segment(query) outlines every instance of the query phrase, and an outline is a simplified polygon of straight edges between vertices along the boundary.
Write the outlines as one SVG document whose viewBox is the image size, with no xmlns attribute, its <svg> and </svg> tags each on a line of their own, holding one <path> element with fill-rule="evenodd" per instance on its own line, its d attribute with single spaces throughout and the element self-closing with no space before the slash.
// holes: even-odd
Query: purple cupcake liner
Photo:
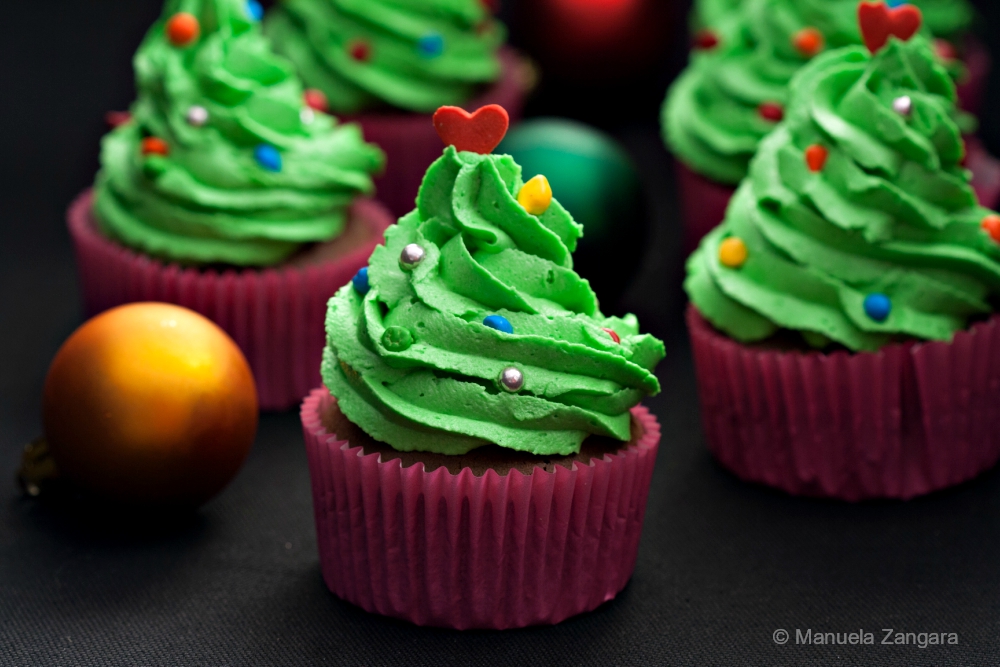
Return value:
<svg viewBox="0 0 1000 667">
<path fill-rule="evenodd" d="M 900 343 L 872 353 L 782 351 L 740 344 L 717 331 L 690 305 L 686 317 L 694 356 L 706 441 L 716 459 L 740 478 L 785 490 L 789 493 L 854 501 L 876 498 L 907 499 L 968 481 L 996 464 L 1000 452 L 1000 315 L 956 334 L 952 342 Z"/>
<path fill-rule="evenodd" d="M 515 469 L 503 476 L 491 469 L 477 477 L 469 467 L 454 475 L 443 467 L 427 473 L 422 462 L 404 468 L 398 458 L 383 462 L 380 453 L 364 454 L 363 449 L 326 431 L 321 416 L 336 402 L 325 388 L 315 390 L 303 403 L 301 414 L 310 470 L 322 573 L 331 592 L 367 611 L 424 625 L 461 629 L 503 629 L 554 623 L 595 608 L 618 595 L 634 571 L 647 498 L 660 438 L 660 427 L 654 416 L 641 406 L 631 411 L 644 433 L 635 443 L 586 465 L 555 466 L 552 473 L 536 467 L 529 476 Z"/>
<path fill-rule="evenodd" d="M 319 369 L 325 341 L 325 316 L 328 299 L 366 265 L 374 248 L 382 242 L 384 230 L 395 221 L 383 205 L 371 200 L 358 200 L 351 209 L 352 221 L 365 227 L 365 241 L 339 259 L 301 266 L 282 265 L 263 269 L 204 270 L 167 264 L 117 244 L 99 232 L 92 213 L 93 193 L 88 189 L 68 208 L 68 225 L 75 249 L 87 317 L 128 302 L 161 301 L 186 307 L 209 318 L 229 334 L 244 353 L 254 373 L 261 409 L 282 410 L 298 404 L 320 381 Z"/>
</svg>

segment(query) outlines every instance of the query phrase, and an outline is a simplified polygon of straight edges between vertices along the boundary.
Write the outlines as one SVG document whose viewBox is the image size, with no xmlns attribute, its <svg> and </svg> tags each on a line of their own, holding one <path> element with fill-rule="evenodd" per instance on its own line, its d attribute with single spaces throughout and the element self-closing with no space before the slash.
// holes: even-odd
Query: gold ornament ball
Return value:
<svg viewBox="0 0 1000 667">
<path fill-rule="evenodd" d="M 163 303 L 137 303 L 114 308 L 86 322 L 64 344 L 51 364 L 44 388 L 43 415 L 45 435 L 60 474 L 96 494 L 119 501 L 169 507 L 197 507 L 214 496 L 235 476 L 250 451 L 258 425 L 258 402 L 253 376 L 246 359 L 230 337 L 211 321 L 188 309 Z"/>
</svg>

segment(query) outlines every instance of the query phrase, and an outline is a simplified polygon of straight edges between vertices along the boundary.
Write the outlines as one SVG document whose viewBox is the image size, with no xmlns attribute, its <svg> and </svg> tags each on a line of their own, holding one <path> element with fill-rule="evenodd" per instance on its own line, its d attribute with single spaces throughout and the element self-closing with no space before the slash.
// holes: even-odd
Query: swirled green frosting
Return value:
<svg viewBox="0 0 1000 667">
<path fill-rule="evenodd" d="M 971 4 L 966 0 L 914 0 L 913 4 L 920 8 L 923 15 L 924 23 L 935 37 L 954 38 L 959 36 L 970 28 L 975 14 Z"/>
<path fill-rule="evenodd" d="M 764 141 L 721 226 L 712 232 L 689 261 L 685 288 L 698 310 L 718 328 L 739 341 L 760 341 L 783 329 L 800 332 L 809 343 L 820 348 L 832 342 L 854 350 L 875 350 L 896 339 L 948 340 L 974 317 L 991 312 L 990 300 L 1000 289 L 1000 247 L 980 225 L 991 212 L 979 206 L 962 163 L 964 151 L 960 130 L 954 119 L 955 85 L 922 36 L 904 43 L 894 38 L 873 57 L 862 47 L 849 47 L 819 57 L 792 80 L 792 102 L 785 122 Z M 720 243 L 732 237 L 742 240 L 749 253 L 743 266 L 720 262 Z M 809 169 L 804 151 L 815 144 L 828 149 L 828 158 L 819 172 Z M 888 297 L 891 309 L 885 318 L 864 305 L 873 294 Z M 894 101 L 905 96 L 913 103 L 909 114 L 894 110 Z"/>
<path fill-rule="evenodd" d="M 761 140 L 774 129 L 776 122 L 759 113 L 762 104 L 786 105 L 789 98 L 788 84 L 797 71 L 814 57 L 799 51 L 795 45 L 795 36 L 804 29 L 816 29 L 822 34 L 824 50 L 862 43 L 857 17 L 858 0 L 743 0 L 736 17 L 720 24 L 721 44 L 713 50 L 693 53 L 690 65 L 671 87 L 662 111 L 662 125 L 665 141 L 678 158 L 694 171 L 720 183 L 736 185 L 744 176 Z M 975 130 L 975 118 L 955 112 L 966 133 Z M 959 60 L 951 64 L 952 77 L 959 79 L 967 72 Z"/>
<path fill-rule="evenodd" d="M 284 0 L 269 16 L 266 28 L 276 50 L 293 61 L 306 84 L 324 92 L 334 112 L 355 113 L 368 108 L 388 105 L 415 112 L 430 112 L 443 105 L 460 105 L 472 98 L 480 86 L 500 78 L 499 48 L 505 38 L 505 28 L 489 14 L 481 0 Z"/>
<path fill-rule="evenodd" d="M 304 109 L 301 86 L 287 62 L 271 53 L 259 25 L 250 17 L 244 0 L 169 0 L 162 19 L 151 28 L 135 57 L 138 97 L 132 108 L 132 120 L 104 137 L 94 210 L 104 233 L 151 255 L 190 264 L 221 263 L 240 265 L 265 265 L 279 262 L 305 244 L 332 239 L 344 229 L 348 207 L 358 195 L 374 192 L 371 174 L 379 170 L 385 160 L 379 148 L 365 143 L 356 125 L 338 125 L 333 118 Z M 177 12 L 189 12 L 200 21 L 200 37 L 188 46 L 176 46 L 165 36 L 166 21 Z M 254 156 L 261 146 L 279 156 L 280 168 L 262 166 Z M 164 140 L 169 152 L 144 154 L 141 145 L 147 136 Z"/>
<path fill-rule="evenodd" d="M 913 0 L 913 4 L 922 10 L 924 21 L 934 36 L 943 37 L 954 37 L 969 29 L 974 17 L 974 10 L 967 0 Z M 727 25 L 740 12 L 745 0 L 695 0 L 691 24 L 696 28 L 716 28 Z"/>
<path fill-rule="evenodd" d="M 368 271 L 370 290 L 365 294 L 348 284 L 330 301 L 327 319 L 328 343 L 322 369 L 323 378 L 345 415 L 370 435 L 402 451 L 425 451 L 456 455 L 490 443 L 539 455 L 565 455 L 577 452 L 588 434 L 630 439 L 630 408 L 660 389 L 652 368 L 665 356 L 662 342 L 639 332 L 635 317 L 603 317 L 591 286 L 573 271 L 571 254 L 583 230 L 555 199 L 543 215 L 530 215 L 515 199 L 522 185 L 520 168 L 510 157 L 458 152 L 451 146 L 427 171 L 415 209 L 387 232 L 385 245 L 373 253 Z M 413 270 L 403 270 L 399 262 L 403 248 L 414 242 L 426 250 L 426 258 Z M 512 394 L 498 380 L 508 366 L 523 372 L 523 388 Z M 490 328 L 483 321 L 490 315 L 501 315 L 513 326 L 513 334 Z M 619 344 L 605 329 L 613 330 L 621 339 Z"/>
</svg>

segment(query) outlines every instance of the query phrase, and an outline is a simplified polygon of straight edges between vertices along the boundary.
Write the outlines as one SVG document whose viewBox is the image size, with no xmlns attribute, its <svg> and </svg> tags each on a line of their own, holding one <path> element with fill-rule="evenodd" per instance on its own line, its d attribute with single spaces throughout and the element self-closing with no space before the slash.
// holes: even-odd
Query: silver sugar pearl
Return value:
<svg viewBox="0 0 1000 667">
<path fill-rule="evenodd" d="M 300 118 L 302 123 L 306 125 L 312 124 L 315 120 L 316 117 L 315 112 L 312 108 L 308 107 L 303 107 L 300 113 Z"/>
<path fill-rule="evenodd" d="M 195 127 L 200 127 L 205 125 L 209 119 L 209 113 L 207 109 L 201 106 L 193 106 L 188 109 L 186 116 L 186 121 L 191 125 Z"/>
<path fill-rule="evenodd" d="M 408 245 L 402 250 L 399 261 L 401 267 L 405 270 L 412 270 L 424 260 L 426 256 L 426 252 L 422 246 L 414 243 Z"/>
<path fill-rule="evenodd" d="M 512 367 L 507 367 L 502 372 L 500 376 L 500 382 L 504 389 L 512 393 L 520 391 L 524 385 L 524 375 L 518 368 Z"/>
<path fill-rule="evenodd" d="M 908 96 L 901 96 L 894 99 L 892 106 L 895 112 L 904 116 L 909 116 L 912 110 L 912 99 Z"/>
</svg>

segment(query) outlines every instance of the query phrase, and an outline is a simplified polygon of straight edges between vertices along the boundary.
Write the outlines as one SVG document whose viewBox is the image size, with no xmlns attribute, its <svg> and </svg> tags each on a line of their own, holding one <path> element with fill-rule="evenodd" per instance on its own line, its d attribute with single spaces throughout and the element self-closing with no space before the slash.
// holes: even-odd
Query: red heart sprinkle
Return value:
<svg viewBox="0 0 1000 667">
<path fill-rule="evenodd" d="M 873 54 L 886 45 L 890 36 L 894 36 L 904 41 L 909 40 L 920 28 L 922 21 L 922 15 L 920 9 L 913 5 L 908 4 L 893 8 L 889 8 L 884 2 L 873 3 L 867 2 L 861 2 L 858 8 L 858 19 L 865 44 Z"/>
<path fill-rule="evenodd" d="M 504 107 L 493 104 L 481 108 L 471 114 L 459 107 L 445 106 L 440 108 L 434 113 L 433 124 L 438 134 L 446 145 L 452 145 L 459 151 L 468 151 L 483 154 L 489 154 L 497 147 L 506 134 L 509 124 L 509 117 Z"/>
<path fill-rule="evenodd" d="M 813 172 L 818 172 L 822 170 L 828 158 L 829 152 L 824 146 L 817 144 L 812 144 L 805 151 L 805 158 L 809 169 Z"/>
</svg>

